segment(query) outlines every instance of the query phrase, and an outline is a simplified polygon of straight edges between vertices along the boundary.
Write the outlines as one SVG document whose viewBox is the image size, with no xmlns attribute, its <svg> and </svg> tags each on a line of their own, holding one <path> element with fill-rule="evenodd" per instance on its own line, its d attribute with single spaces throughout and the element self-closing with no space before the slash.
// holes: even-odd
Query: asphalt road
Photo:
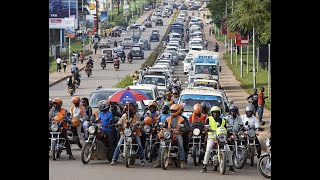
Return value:
<svg viewBox="0 0 320 180">
<path fill-rule="evenodd" d="M 81 150 L 76 145 L 72 145 L 72 150 L 73 154 L 77 160 L 69 160 L 65 150 L 63 152 L 60 159 L 59 157 L 55 162 L 49 157 L 49 180 L 85 180 L 92 179 L 96 180 L 115 179 L 127 179 L 133 180 L 137 179 L 142 180 L 152 179 L 159 180 L 193 180 L 195 179 L 200 180 L 216 178 L 224 180 L 249 180 L 253 179 L 258 180 L 266 179 L 260 175 L 257 169 L 256 163 L 257 159 L 252 167 L 248 163 L 240 170 L 236 169 L 236 173 L 232 174 L 228 172 L 224 175 L 220 175 L 218 171 L 214 172 L 209 166 L 207 173 L 200 173 L 203 164 L 196 166 L 193 165 L 192 160 L 189 155 L 188 164 L 186 169 L 182 169 L 174 167 L 169 167 L 167 171 L 160 168 L 153 168 L 154 162 L 150 163 L 146 162 L 146 167 L 140 167 L 140 162 L 137 158 L 135 165 L 126 168 L 123 161 L 119 160 L 116 166 L 110 166 L 108 160 L 99 160 L 91 161 L 86 165 L 81 162 L 80 157 Z M 104 87 L 111 87 L 117 83 L 120 79 L 138 69 L 145 60 L 134 59 L 132 64 L 127 63 L 123 64 L 121 63 L 119 71 L 113 70 L 113 64 L 107 64 L 107 67 L 104 71 L 100 66 L 99 61 L 95 60 L 93 75 L 89 77 L 86 77 L 84 72 L 82 72 L 82 83 L 75 95 L 82 97 L 89 97 L 90 93 L 97 87 L 101 85 Z M 51 98 L 58 97 L 62 98 L 63 102 L 63 107 L 69 108 L 71 98 L 67 91 L 66 81 L 64 81 L 49 88 L 49 93 Z M 183 64 L 180 60 L 178 66 L 175 66 L 175 76 L 178 76 L 182 82 L 187 81 L 187 75 L 183 75 Z M 164 18 L 164 26 L 157 26 L 162 36 L 163 36 L 170 19 Z M 145 51 L 145 59 L 149 56 L 151 52 L 157 46 L 158 42 L 152 42 L 151 46 L 152 50 L 151 51 Z M 150 29 L 147 29 L 147 31 L 142 33 L 142 36 L 148 36 Z"/>
</svg>

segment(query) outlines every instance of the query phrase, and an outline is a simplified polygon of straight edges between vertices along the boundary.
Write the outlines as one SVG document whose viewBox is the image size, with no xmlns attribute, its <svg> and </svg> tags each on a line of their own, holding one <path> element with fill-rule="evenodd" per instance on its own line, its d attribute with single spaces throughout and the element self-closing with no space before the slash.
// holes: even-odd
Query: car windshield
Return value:
<svg viewBox="0 0 320 180">
<path fill-rule="evenodd" d="M 96 108 L 97 108 L 97 105 L 99 101 L 103 100 L 107 100 L 109 96 L 113 95 L 115 93 L 111 91 L 109 92 L 96 92 L 91 95 L 89 99 L 89 103 L 91 107 Z"/>
<path fill-rule="evenodd" d="M 130 38 L 124 38 L 124 41 L 132 41 L 132 39 Z"/>
<path fill-rule="evenodd" d="M 217 66 L 215 65 L 195 65 L 195 74 L 205 74 L 218 75 Z"/>
<path fill-rule="evenodd" d="M 183 30 L 179 28 L 172 28 L 171 31 L 171 33 L 177 33 L 182 34 L 182 32 Z"/>
<path fill-rule="evenodd" d="M 143 80 L 142 84 L 153 84 L 161 86 L 165 86 L 165 78 L 163 77 L 144 77 Z"/>
<path fill-rule="evenodd" d="M 216 89 L 217 89 L 217 83 L 212 82 L 200 81 L 194 81 L 193 84 L 194 87 L 210 87 Z"/>
<path fill-rule="evenodd" d="M 132 46 L 132 51 L 135 52 L 136 51 L 140 52 L 140 47 L 138 47 L 134 46 L 133 48 Z"/>
<path fill-rule="evenodd" d="M 151 100 L 156 98 L 153 97 L 152 91 L 147 89 L 134 89 L 132 90 L 137 90 L 145 94 L 148 98 L 149 99 Z"/>
<path fill-rule="evenodd" d="M 211 106 L 211 107 L 216 106 L 220 107 L 222 110 L 222 99 L 220 96 L 204 95 L 190 95 L 186 94 L 181 96 L 181 103 L 184 107 L 184 111 L 189 112 L 193 111 L 193 108 L 194 104 L 198 103 L 200 104 L 204 101 L 209 102 Z"/>
</svg>

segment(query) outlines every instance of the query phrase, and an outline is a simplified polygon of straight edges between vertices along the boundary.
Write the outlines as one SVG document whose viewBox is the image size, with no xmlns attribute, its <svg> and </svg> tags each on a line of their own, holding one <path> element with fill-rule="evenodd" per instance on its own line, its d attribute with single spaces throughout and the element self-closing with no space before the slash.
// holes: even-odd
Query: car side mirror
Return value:
<svg viewBox="0 0 320 180">
<path fill-rule="evenodd" d="M 185 84 L 188 84 L 188 81 L 185 81 Z"/>
</svg>

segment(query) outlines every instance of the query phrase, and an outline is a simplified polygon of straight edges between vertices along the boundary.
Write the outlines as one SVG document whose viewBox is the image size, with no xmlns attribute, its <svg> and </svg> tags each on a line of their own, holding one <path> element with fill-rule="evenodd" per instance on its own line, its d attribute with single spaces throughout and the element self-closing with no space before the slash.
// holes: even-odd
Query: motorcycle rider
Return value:
<svg viewBox="0 0 320 180">
<path fill-rule="evenodd" d="M 102 122 L 102 126 L 101 128 L 102 132 L 102 136 L 105 136 L 106 133 L 107 138 L 108 146 L 109 144 L 109 149 L 108 149 L 110 154 L 113 155 L 115 147 L 115 141 L 114 143 L 115 137 L 115 131 L 113 117 L 112 113 L 109 111 L 110 107 L 110 103 L 106 101 L 104 101 L 100 104 L 99 108 L 98 119 L 97 119 L 93 122 L 96 123 L 100 121 Z"/>
<path fill-rule="evenodd" d="M 115 39 L 114 43 L 114 47 L 117 47 L 118 45 L 117 41 Z"/>
<path fill-rule="evenodd" d="M 85 112 L 85 108 L 82 106 L 80 106 L 80 98 L 79 96 L 75 96 L 71 99 L 71 103 L 73 104 L 70 109 L 71 116 L 70 114 L 70 116 L 72 120 L 71 123 L 72 128 L 75 128 L 76 131 L 80 141 L 81 145 L 84 146 L 85 141 L 83 136 L 82 135 L 81 131 L 82 127 L 82 122 L 85 121 L 85 115 L 84 117 Z"/>
<path fill-rule="evenodd" d="M 68 89 L 70 88 L 74 89 L 73 90 L 74 93 L 75 91 L 76 90 L 74 81 L 75 81 L 73 74 L 70 74 L 67 79 L 67 83 Z"/>
<path fill-rule="evenodd" d="M 172 98 L 171 93 L 169 90 L 167 93 L 166 91 L 164 103 L 169 102 L 170 106 L 171 107 L 174 103 L 173 99 Z"/>
<path fill-rule="evenodd" d="M 87 67 L 89 68 L 90 74 L 92 74 L 93 64 L 94 62 L 91 56 L 90 56 L 87 62 Z"/>
<path fill-rule="evenodd" d="M 131 77 L 133 78 L 133 82 L 137 82 L 139 79 L 139 75 L 138 71 L 135 71 Z"/>
<path fill-rule="evenodd" d="M 252 104 L 254 107 L 254 116 L 256 116 L 256 114 L 258 107 L 258 94 L 257 89 L 254 89 L 254 92 L 247 97 L 247 100 L 251 99 L 252 103 Z"/>
<path fill-rule="evenodd" d="M 68 126 L 67 123 L 71 123 L 70 119 L 67 114 L 68 114 L 68 111 L 63 108 L 62 107 L 63 102 L 62 101 L 60 98 L 54 98 L 52 102 L 53 103 L 53 107 L 49 113 L 49 120 L 51 121 L 58 122 L 62 123 L 63 128 L 62 130 L 61 137 L 65 138 L 66 142 L 65 143 L 66 150 L 68 155 L 69 155 L 69 159 L 74 160 L 75 160 L 74 155 L 73 157 L 70 145 L 70 142 L 67 136 L 67 130 Z"/>
<path fill-rule="evenodd" d="M 89 106 L 89 102 L 88 98 L 85 98 L 85 97 L 81 99 L 81 107 L 82 105 L 85 109 L 85 112 L 83 118 L 84 122 L 83 120 L 82 126 L 84 131 L 84 138 L 87 139 L 88 137 L 88 133 L 87 129 L 89 126 L 89 122 L 92 118 L 92 109 L 90 105 Z"/>
<path fill-rule="evenodd" d="M 220 51 L 219 50 L 219 44 L 218 46 L 217 41 L 214 48 L 215 53 L 216 52 Z"/>
<path fill-rule="evenodd" d="M 178 91 L 175 89 L 173 89 L 172 92 L 173 97 L 172 98 L 174 102 L 174 104 L 177 104 L 179 99 L 178 95 Z"/>
<path fill-rule="evenodd" d="M 135 113 L 135 109 L 133 104 L 131 103 L 127 103 L 123 111 L 124 112 L 122 116 L 116 124 L 116 126 L 118 125 L 122 125 L 120 141 L 119 139 L 117 146 L 113 155 L 112 161 L 110 165 L 116 165 L 116 162 L 120 153 L 120 145 L 123 144 L 124 140 L 124 133 L 123 135 L 124 128 L 126 128 L 128 124 L 128 109 L 129 111 L 129 126 L 133 129 L 135 129 L 134 134 L 132 135 L 139 147 L 138 150 L 139 155 L 142 167 L 145 166 L 145 159 L 143 150 L 140 138 L 141 135 L 142 137 L 142 134 L 139 128 L 134 128 L 140 123 L 136 122 L 139 121 L 136 119 L 138 119 Z"/>
<path fill-rule="evenodd" d="M 202 108 L 202 113 L 206 115 L 206 119 L 210 116 L 210 112 L 211 106 L 209 102 L 205 101 L 204 100 L 201 104 Z"/>
<path fill-rule="evenodd" d="M 252 106 L 248 105 L 250 106 L 246 106 L 245 111 L 245 115 L 241 116 L 242 122 L 244 125 L 244 126 L 248 126 L 244 124 L 246 124 L 247 120 L 248 121 L 248 125 L 251 125 L 253 124 L 255 128 L 255 130 L 258 130 L 259 128 L 259 120 L 254 116 L 253 115 L 254 110 Z M 259 141 L 256 135 L 255 141 L 257 145 L 256 144 L 257 152 L 257 157 L 259 160 L 261 153 L 261 146 Z"/>
<path fill-rule="evenodd" d="M 181 112 L 180 106 L 177 104 L 173 104 L 170 108 L 170 115 L 166 120 L 163 127 L 167 129 L 177 128 L 179 129 L 173 133 L 177 134 L 176 135 L 177 143 L 178 148 L 179 146 L 179 154 L 180 164 L 180 168 L 185 168 L 185 155 L 184 144 L 182 135 L 188 125 L 187 124 L 186 120 L 181 116 L 179 115 L 183 114 Z M 160 161 L 160 157 L 158 155 L 158 158 L 157 163 L 152 167 L 156 168 L 161 167 Z M 178 128 L 179 127 L 179 124 L 183 124 L 184 126 L 185 127 Z M 162 131 L 160 131 L 160 133 L 158 135 L 162 136 Z"/>
<path fill-rule="evenodd" d="M 127 56 L 128 62 L 130 58 L 132 61 L 133 58 L 132 51 L 130 51 Z"/>
<path fill-rule="evenodd" d="M 243 124 L 243 122 L 240 116 L 238 107 L 234 105 L 233 104 L 230 108 L 230 116 L 229 114 L 226 118 L 228 125 L 232 126 L 232 131 L 234 132 L 238 132 L 239 130 L 239 125 Z"/>
<path fill-rule="evenodd" d="M 188 118 L 183 115 L 182 116 L 184 109 L 183 105 L 179 104 L 177 104 L 179 107 L 180 113 L 179 111 L 179 116 L 180 116 L 184 119 L 185 123 L 185 130 L 182 135 L 183 139 L 183 143 L 185 154 L 186 160 L 186 162 L 188 158 L 189 146 L 189 137 L 190 127 L 190 123 L 188 119 Z"/>
<path fill-rule="evenodd" d="M 221 118 L 221 109 L 217 106 L 213 106 L 210 111 L 211 112 L 211 116 L 208 117 L 206 121 L 206 125 L 210 125 L 211 130 L 217 130 L 218 126 L 221 127 L 225 127 L 226 129 L 226 125 L 227 121 L 223 118 Z M 209 160 L 210 152 L 214 145 L 214 132 L 208 132 L 208 137 L 207 141 L 206 150 L 203 162 L 204 166 L 201 172 L 202 173 L 207 171 L 207 165 Z M 231 172 L 235 172 L 235 171 L 233 167 L 233 162 L 229 160 L 229 171 Z M 219 125 L 217 124 L 218 122 L 219 124 Z"/>
<path fill-rule="evenodd" d="M 114 61 L 114 66 L 117 64 L 120 69 L 120 60 L 118 56 L 119 55 L 116 55 L 113 61 Z"/>
<path fill-rule="evenodd" d="M 201 124 L 205 125 L 206 119 L 206 115 L 202 113 L 202 106 L 198 103 L 194 105 L 192 114 L 189 117 L 189 123 L 192 124 L 198 122 L 203 123 Z"/>
<path fill-rule="evenodd" d="M 170 115 L 169 111 L 170 107 L 170 106 L 169 102 L 166 102 L 162 107 L 162 112 L 159 116 L 158 120 L 157 121 L 157 126 L 161 121 L 163 124 Z"/>
<path fill-rule="evenodd" d="M 159 118 L 159 114 L 158 107 L 157 103 L 155 101 L 151 101 L 150 103 L 149 101 L 148 107 L 148 111 L 144 114 L 143 121 L 141 121 L 141 125 L 145 125 L 144 124 L 145 121 L 149 122 L 149 118 L 147 117 L 150 117 L 152 121 L 151 122 L 150 126 L 152 126 L 152 124 L 157 122 Z M 143 130 L 142 132 L 141 141 L 143 146 L 143 148 L 146 140 L 146 134 Z"/>
</svg>

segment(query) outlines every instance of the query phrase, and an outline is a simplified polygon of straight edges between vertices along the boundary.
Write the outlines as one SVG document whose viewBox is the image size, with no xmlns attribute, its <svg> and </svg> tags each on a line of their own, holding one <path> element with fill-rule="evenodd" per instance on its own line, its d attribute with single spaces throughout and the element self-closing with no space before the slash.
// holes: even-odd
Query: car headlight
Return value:
<svg viewBox="0 0 320 180">
<path fill-rule="evenodd" d="M 95 127 L 94 126 L 90 126 L 88 129 L 89 134 L 94 134 L 95 131 Z"/>
<path fill-rule="evenodd" d="M 219 142 L 225 142 L 226 140 L 226 135 L 224 134 L 219 134 L 218 137 L 217 137 Z"/>
<path fill-rule="evenodd" d="M 193 134 L 196 136 L 198 136 L 200 133 L 200 129 L 196 128 L 193 130 Z"/>
<path fill-rule="evenodd" d="M 124 132 L 125 136 L 131 136 L 132 132 L 130 129 L 125 129 Z"/>
<path fill-rule="evenodd" d="M 255 138 L 255 131 L 252 129 L 251 128 L 248 132 L 249 137 L 253 138 L 254 136 Z"/>
<path fill-rule="evenodd" d="M 150 133 L 151 127 L 149 125 L 145 125 L 144 127 L 144 131 L 148 133 L 149 131 Z"/>
<path fill-rule="evenodd" d="M 56 132 L 59 128 L 57 124 L 52 124 L 51 127 L 51 131 Z"/>
<path fill-rule="evenodd" d="M 243 131 L 239 131 L 241 132 L 238 132 L 238 138 L 240 139 L 244 139 L 245 137 L 245 133 Z"/>
<path fill-rule="evenodd" d="M 171 137 L 171 133 L 170 130 L 165 130 L 164 132 L 164 136 L 167 140 L 168 139 Z"/>
</svg>

